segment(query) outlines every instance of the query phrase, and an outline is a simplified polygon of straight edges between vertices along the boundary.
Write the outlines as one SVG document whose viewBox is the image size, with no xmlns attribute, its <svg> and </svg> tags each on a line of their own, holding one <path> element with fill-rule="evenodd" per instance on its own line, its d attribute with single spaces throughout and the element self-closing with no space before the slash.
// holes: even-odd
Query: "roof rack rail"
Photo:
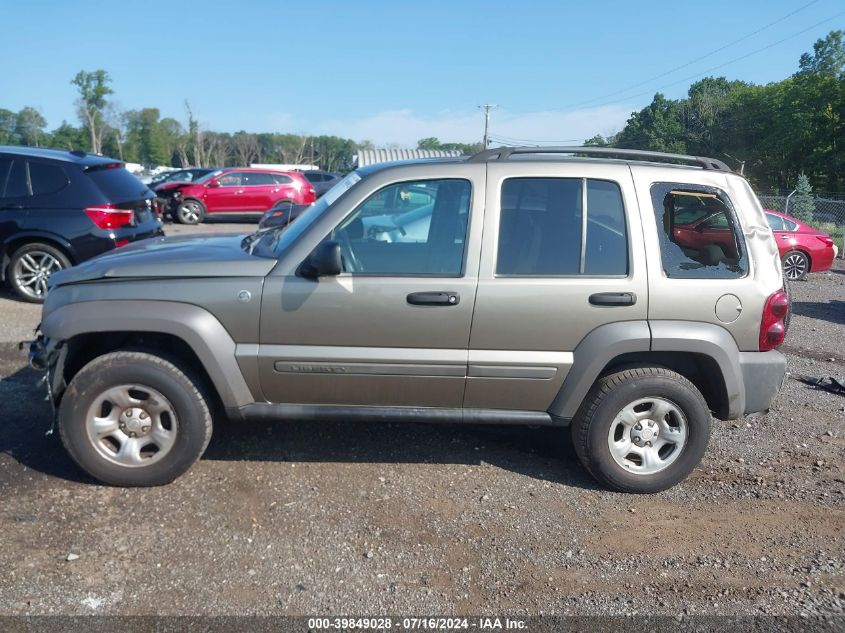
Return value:
<svg viewBox="0 0 845 633">
<path fill-rule="evenodd" d="M 632 159 L 657 159 L 678 164 L 689 164 L 700 167 L 706 170 L 732 171 L 730 167 L 722 161 L 711 158 L 670 153 L 605 147 L 556 146 L 548 147 L 504 147 L 480 151 L 469 158 L 467 162 L 486 162 L 490 160 L 506 160 L 516 154 L 580 154 L 613 158 Z"/>
</svg>

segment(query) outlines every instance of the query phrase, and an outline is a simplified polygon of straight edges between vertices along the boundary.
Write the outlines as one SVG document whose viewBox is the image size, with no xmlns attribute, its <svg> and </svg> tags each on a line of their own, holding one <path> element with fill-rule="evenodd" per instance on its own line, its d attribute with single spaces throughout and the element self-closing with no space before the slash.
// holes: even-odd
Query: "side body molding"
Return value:
<svg viewBox="0 0 845 633">
<path fill-rule="evenodd" d="M 585 397 L 604 367 L 614 358 L 622 354 L 637 352 L 646 352 L 650 350 L 651 337 L 648 322 L 643 320 L 610 323 L 599 327 L 590 332 L 578 345 L 574 351 L 574 359 L 573 364 L 560 390 L 549 408 L 549 413 L 554 417 L 569 420 L 573 418 Z"/>
<path fill-rule="evenodd" d="M 226 329 L 211 313 L 192 304 L 158 301 L 119 300 L 115 301 L 91 301 L 68 304 L 52 311 L 43 321 L 41 329 L 47 338 L 55 340 L 66 340 L 80 334 L 128 331 L 170 334 L 183 340 L 196 354 L 214 385 L 225 407 L 239 407 L 254 403 L 255 399 L 246 382 L 236 359 L 236 345 Z"/>
</svg>

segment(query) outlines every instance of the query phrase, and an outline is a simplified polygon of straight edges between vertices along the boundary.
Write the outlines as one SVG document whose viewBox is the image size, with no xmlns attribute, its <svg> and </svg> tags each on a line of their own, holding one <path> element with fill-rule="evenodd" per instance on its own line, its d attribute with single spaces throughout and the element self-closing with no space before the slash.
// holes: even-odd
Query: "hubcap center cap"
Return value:
<svg viewBox="0 0 845 633">
<path fill-rule="evenodd" d="M 121 415 L 119 425 L 121 430 L 130 437 L 140 437 L 148 435 L 151 429 L 151 422 L 150 417 L 144 409 L 131 407 L 124 410 Z"/>
<path fill-rule="evenodd" d="M 631 439 L 634 444 L 638 446 L 651 446 L 653 442 L 659 435 L 659 426 L 652 420 L 643 420 L 643 421 L 635 425 L 631 432 Z"/>
</svg>

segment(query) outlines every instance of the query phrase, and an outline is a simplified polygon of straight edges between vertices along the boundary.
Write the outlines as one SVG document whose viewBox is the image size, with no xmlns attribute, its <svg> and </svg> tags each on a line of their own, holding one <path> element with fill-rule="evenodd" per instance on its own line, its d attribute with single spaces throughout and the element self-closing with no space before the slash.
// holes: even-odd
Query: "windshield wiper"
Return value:
<svg viewBox="0 0 845 633">
<path fill-rule="evenodd" d="M 244 237 L 241 243 L 241 248 L 246 249 L 248 248 L 248 254 L 252 254 L 260 239 L 267 234 L 277 232 L 280 234 L 290 226 L 289 222 L 276 226 L 266 227 L 258 230 Z"/>
<path fill-rule="evenodd" d="M 244 237 L 241 243 L 241 248 L 248 249 L 248 253 L 252 254 L 254 248 L 260 238 L 264 235 L 278 228 L 279 227 L 267 227 L 265 228 L 256 230 L 256 231 Z"/>
</svg>

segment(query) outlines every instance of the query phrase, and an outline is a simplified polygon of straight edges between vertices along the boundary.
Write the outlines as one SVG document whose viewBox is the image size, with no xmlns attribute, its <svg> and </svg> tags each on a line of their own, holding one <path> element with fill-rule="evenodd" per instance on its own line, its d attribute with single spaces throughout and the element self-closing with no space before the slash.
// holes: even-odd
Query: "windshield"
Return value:
<svg viewBox="0 0 845 633">
<path fill-rule="evenodd" d="M 217 176 L 222 173 L 222 170 L 215 170 L 198 178 L 193 182 L 198 183 L 203 183 Z"/>
<path fill-rule="evenodd" d="M 339 181 L 325 194 L 307 209 L 291 224 L 267 235 L 272 237 L 269 246 L 273 253 L 274 257 L 278 257 L 306 231 L 314 221 L 322 215 L 324 211 L 362 178 L 357 172 L 351 172 L 345 177 Z"/>
</svg>

